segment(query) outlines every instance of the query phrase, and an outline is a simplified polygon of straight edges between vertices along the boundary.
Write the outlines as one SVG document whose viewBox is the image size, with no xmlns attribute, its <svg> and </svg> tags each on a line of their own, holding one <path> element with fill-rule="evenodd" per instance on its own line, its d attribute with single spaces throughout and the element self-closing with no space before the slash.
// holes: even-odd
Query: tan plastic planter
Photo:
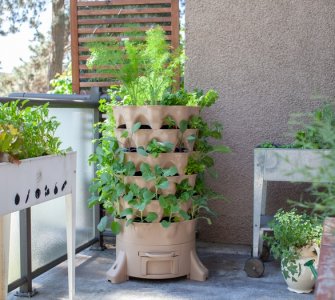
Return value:
<svg viewBox="0 0 335 300">
<path fill-rule="evenodd" d="M 140 121 L 142 125 L 147 125 L 154 129 L 160 129 L 163 125 L 165 118 L 169 116 L 173 118 L 178 125 L 182 120 L 188 120 L 192 116 L 199 115 L 200 109 L 199 107 L 183 106 L 166 106 L 156 105 L 152 106 L 148 105 L 149 106 L 115 106 L 113 109 L 113 114 L 115 119 L 116 125 L 116 129 L 124 124 L 128 130 L 136 123 Z"/>
<path fill-rule="evenodd" d="M 197 129 L 187 129 L 182 135 L 179 129 L 160 129 L 156 130 L 148 129 L 141 129 L 131 135 L 129 132 L 129 137 L 125 138 L 121 137 L 123 132 L 127 129 L 116 129 L 115 131 L 116 137 L 123 147 L 142 147 L 147 148 L 147 147 L 151 140 L 155 139 L 160 142 L 164 142 L 168 141 L 174 145 L 174 148 L 179 146 L 181 142 L 188 151 L 193 151 L 194 142 L 190 142 L 186 139 L 192 135 L 196 136 L 198 131 Z"/>
<path fill-rule="evenodd" d="M 125 155 L 125 161 L 132 161 L 135 165 L 137 171 L 139 171 L 141 163 L 147 163 L 153 168 L 156 164 L 163 168 L 169 168 L 175 166 L 177 169 L 179 175 L 185 175 L 185 172 L 189 157 L 193 154 L 191 152 L 183 153 L 161 153 L 156 159 L 150 155 L 146 156 L 139 155 L 134 152 L 126 152 Z"/>
<path fill-rule="evenodd" d="M 159 201 L 157 200 L 152 200 L 150 204 L 148 204 L 143 212 L 143 217 L 147 217 L 148 213 L 152 212 L 156 213 L 158 217 L 157 218 L 154 222 L 154 223 L 158 223 L 164 218 L 162 217 L 166 217 L 164 214 L 164 210 L 160 205 Z M 186 203 L 180 204 L 180 208 L 186 212 L 190 209 L 192 205 L 192 201 L 191 200 Z M 123 199 L 120 200 L 121 209 L 131 208 L 133 206 L 131 206 Z M 140 215 L 140 213 L 137 209 L 136 212 L 134 208 L 133 207 L 133 212 L 135 212 L 131 215 L 127 215 L 127 219 L 133 218 Z M 178 214 L 174 214 L 174 216 L 177 215 L 183 220 L 183 218 Z"/>
<path fill-rule="evenodd" d="M 189 185 L 193 187 L 195 186 L 196 178 L 197 174 L 192 174 L 194 175 L 188 175 L 176 176 L 166 177 L 169 182 L 169 187 L 166 189 L 164 189 L 157 191 L 161 194 L 166 195 L 171 194 L 175 194 L 176 190 L 176 183 L 181 183 L 184 179 L 188 179 Z M 125 176 L 124 182 L 127 184 L 135 183 L 136 184 L 141 188 L 145 187 L 152 191 L 155 191 L 154 182 L 152 181 L 146 181 L 140 176 Z"/>
<path fill-rule="evenodd" d="M 193 280 L 204 281 L 208 276 L 208 271 L 201 263 L 196 253 L 195 244 L 195 229 L 196 221 L 192 220 L 171 224 L 169 228 L 164 228 L 158 223 L 144 224 L 146 223 L 134 223 L 126 227 L 124 221 L 121 221 L 122 226 L 122 230 L 116 239 L 116 250 L 117 258 L 114 264 L 107 273 L 107 279 L 113 283 L 120 283 L 128 280 L 129 276 L 141 278 L 154 279 L 161 279 L 185 276 Z"/>
</svg>

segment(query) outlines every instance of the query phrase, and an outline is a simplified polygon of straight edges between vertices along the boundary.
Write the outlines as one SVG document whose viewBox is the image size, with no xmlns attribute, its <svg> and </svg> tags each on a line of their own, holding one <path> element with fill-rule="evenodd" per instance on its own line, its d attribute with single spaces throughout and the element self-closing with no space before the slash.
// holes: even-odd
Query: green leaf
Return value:
<svg viewBox="0 0 335 300">
<path fill-rule="evenodd" d="M 128 215 L 132 215 L 133 213 L 133 209 L 131 208 L 128 208 L 124 209 L 122 212 L 121 210 L 120 216 L 123 217 L 127 216 Z"/>
<path fill-rule="evenodd" d="M 130 218 L 132 219 L 128 219 L 126 223 L 126 226 L 128 226 L 134 222 L 134 219 Z"/>
<path fill-rule="evenodd" d="M 119 222 L 115 221 L 114 220 L 111 224 L 111 229 L 114 234 L 119 234 L 121 231 L 121 224 Z"/>
<path fill-rule="evenodd" d="M 140 128 L 142 124 L 140 123 L 142 122 L 138 122 L 136 123 L 132 126 L 131 131 L 133 133 L 137 132 Z"/>
<path fill-rule="evenodd" d="M 89 198 L 88 203 L 88 207 L 91 208 L 96 205 L 99 204 L 99 197 L 95 195 L 93 195 L 93 196 Z"/>
<path fill-rule="evenodd" d="M 143 194 L 143 199 L 147 202 L 153 199 L 155 195 L 155 193 L 154 193 L 149 190 L 145 190 Z"/>
<path fill-rule="evenodd" d="M 102 232 L 106 229 L 108 222 L 108 218 L 109 217 L 105 216 L 103 217 L 102 217 L 98 225 L 97 224 L 97 229 L 101 232 Z"/>
<path fill-rule="evenodd" d="M 148 154 L 145 149 L 141 146 L 137 148 L 137 153 L 143 156 L 147 157 L 148 155 Z"/>
<path fill-rule="evenodd" d="M 188 141 L 191 142 L 195 141 L 196 137 L 196 136 L 192 134 L 193 135 L 189 135 L 187 138 Z"/>
<path fill-rule="evenodd" d="M 126 202 L 128 202 L 132 200 L 134 196 L 133 192 L 129 191 L 123 198 Z"/>
<path fill-rule="evenodd" d="M 168 228 L 171 224 L 171 222 L 164 220 L 161 222 L 161 224 L 164 228 Z"/>
<path fill-rule="evenodd" d="M 181 122 L 180 120 L 179 127 L 180 130 L 183 134 L 187 129 L 188 125 L 188 121 L 184 120 L 182 120 Z"/>
<path fill-rule="evenodd" d="M 169 187 L 169 183 L 167 179 L 165 178 L 161 178 L 157 184 L 157 187 L 161 189 L 167 189 Z"/>
<path fill-rule="evenodd" d="M 128 131 L 126 130 L 124 130 L 121 135 L 121 138 L 127 138 L 128 136 Z"/>
<path fill-rule="evenodd" d="M 156 220 L 158 217 L 157 213 L 153 212 L 149 212 L 146 218 L 145 219 L 146 222 L 150 223 Z"/>
<path fill-rule="evenodd" d="M 167 169 L 163 169 L 163 176 L 167 177 L 176 175 L 178 172 L 177 168 L 174 166 L 171 167 Z"/>
<path fill-rule="evenodd" d="M 190 218 L 189 214 L 183 210 L 179 210 L 179 213 L 181 217 L 185 220 L 189 220 Z"/>
</svg>

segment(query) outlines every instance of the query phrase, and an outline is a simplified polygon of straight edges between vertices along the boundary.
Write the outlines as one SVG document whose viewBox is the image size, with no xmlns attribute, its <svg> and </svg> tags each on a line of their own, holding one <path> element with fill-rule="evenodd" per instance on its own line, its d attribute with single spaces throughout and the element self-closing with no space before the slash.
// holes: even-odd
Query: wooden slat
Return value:
<svg viewBox="0 0 335 300">
<path fill-rule="evenodd" d="M 78 31 L 79 34 L 90 34 L 109 33 L 122 33 L 135 31 L 140 32 L 145 32 L 150 29 L 152 28 L 150 27 L 143 26 L 141 27 L 132 28 L 126 27 L 122 27 L 102 28 L 79 28 Z M 163 30 L 167 31 L 171 31 L 173 27 L 169 26 L 162 26 Z"/>
<path fill-rule="evenodd" d="M 117 9 L 97 10 L 80 10 L 77 12 L 79 17 L 80 16 L 93 16 L 112 15 L 125 15 L 146 14 L 153 14 L 168 13 L 172 12 L 170 8 L 145 8 L 141 9 L 135 8 L 133 9 Z"/>
<path fill-rule="evenodd" d="M 106 42 L 111 41 L 111 38 L 109 37 L 100 37 L 102 38 L 96 37 L 79 37 L 79 43 L 83 43 L 98 42 Z M 120 41 L 123 39 L 119 37 L 113 37 L 113 39 Z M 171 40 L 171 36 L 169 34 L 167 37 L 166 35 L 166 40 Z M 141 38 L 137 38 L 140 40 L 143 40 L 145 37 Z"/>
<path fill-rule="evenodd" d="M 115 0 L 111 1 L 79 1 L 77 5 L 80 7 L 85 6 L 93 6 L 91 7 L 98 6 L 107 6 L 126 5 L 138 5 L 157 4 L 170 4 L 172 0 Z"/>
<path fill-rule="evenodd" d="M 100 78 L 116 78 L 114 74 L 106 73 L 81 73 L 80 76 L 81 79 L 85 79 Z"/>
<path fill-rule="evenodd" d="M 70 16 L 71 14 L 70 21 L 71 43 L 71 51 L 72 79 L 72 87 L 73 93 L 79 94 L 80 92 L 79 79 L 79 53 L 78 46 L 79 48 L 78 33 L 78 26 L 77 19 L 78 21 L 77 12 L 77 0 L 71 0 L 70 5 Z"/>
<path fill-rule="evenodd" d="M 85 65 L 87 64 L 80 64 L 79 67 L 80 70 L 110 70 L 117 69 L 121 66 L 118 65 L 108 66 L 98 66 L 91 68 L 89 68 Z"/>
<path fill-rule="evenodd" d="M 119 84 L 119 82 L 111 83 L 113 82 L 80 82 L 80 87 L 109 87 L 113 84 Z"/>
<path fill-rule="evenodd" d="M 144 23 L 170 23 L 172 19 L 170 18 L 172 17 L 145 17 L 141 18 L 111 18 L 99 19 L 101 18 L 96 19 L 92 19 L 82 18 L 78 20 L 78 24 L 81 25 L 90 25 L 111 24 L 123 24 Z"/>
</svg>

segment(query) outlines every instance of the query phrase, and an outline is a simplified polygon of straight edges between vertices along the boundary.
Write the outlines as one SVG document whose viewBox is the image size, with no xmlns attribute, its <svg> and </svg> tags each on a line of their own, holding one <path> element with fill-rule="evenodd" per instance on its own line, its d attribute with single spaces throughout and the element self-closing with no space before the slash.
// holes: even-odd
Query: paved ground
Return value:
<svg viewBox="0 0 335 300">
<path fill-rule="evenodd" d="M 111 266 L 115 259 L 115 249 L 111 246 L 106 250 L 102 252 L 86 250 L 77 255 L 76 282 L 76 300 L 146 300 L 162 300 L 166 299 L 181 300 L 210 300 L 214 299 L 223 300 L 262 299 L 291 299 L 297 300 L 302 299 L 306 300 L 313 299 L 313 294 L 296 294 L 288 291 L 285 283 L 281 275 L 278 263 L 274 261 L 265 263 L 265 272 L 263 278 L 248 278 L 243 270 L 245 261 L 249 258 L 249 249 L 244 247 L 228 247 L 223 245 L 199 243 L 198 252 L 200 259 L 210 272 L 210 278 L 204 282 L 191 281 L 184 278 L 169 280 L 142 280 L 133 278 L 127 282 L 120 284 L 112 284 L 106 281 L 105 273 Z M 32 299 L 41 300 L 54 300 L 67 299 L 67 270 L 66 263 L 64 263 L 35 279 L 34 286 L 40 292 Z M 17 299 L 12 293 L 8 296 L 10 300 Z"/>
</svg>

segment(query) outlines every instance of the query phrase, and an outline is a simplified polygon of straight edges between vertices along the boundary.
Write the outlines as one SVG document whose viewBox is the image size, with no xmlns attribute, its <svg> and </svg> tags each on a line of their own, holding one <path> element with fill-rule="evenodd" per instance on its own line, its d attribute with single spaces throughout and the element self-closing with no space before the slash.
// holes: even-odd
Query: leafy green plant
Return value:
<svg viewBox="0 0 335 300">
<path fill-rule="evenodd" d="M 293 132 L 295 128 L 297 128 L 294 134 L 294 148 L 311 149 L 333 149 L 335 144 L 335 138 L 334 134 L 335 130 L 335 112 L 334 105 L 330 104 L 325 104 L 311 113 L 305 114 L 297 114 L 292 117 L 290 121 L 291 129 Z"/>
<path fill-rule="evenodd" d="M 180 51 L 171 52 L 168 44 L 165 38 L 164 30 L 158 26 L 147 31 L 144 43 L 135 38 L 131 39 L 127 39 L 120 43 L 112 39 L 108 42 L 91 43 L 88 45 L 91 55 L 87 62 L 87 67 L 92 68 L 98 66 L 112 66 L 112 68 L 104 69 L 103 72 L 112 74 L 122 83 L 119 89 L 114 88 L 109 91 L 114 105 L 127 104 L 135 105 L 152 104 L 150 105 L 158 104 L 165 92 L 170 89 L 174 80 L 175 73 L 179 66 L 181 58 Z"/>
<path fill-rule="evenodd" d="M 42 106 L 30 107 L 24 105 L 28 102 L 13 101 L 4 104 L 0 103 L 0 127 L 2 131 L 2 139 L 0 149 L 5 150 L 5 152 L 19 159 L 23 159 L 28 158 L 52 154 L 57 154 L 61 153 L 59 148 L 61 143 L 58 137 L 55 137 L 55 132 L 59 125 L 55 117 L 49 117 L 48 103 Z"/>
<path fill-rule="evenodd" d="M 320 246 L 320 242 L 322 233 L 322 227 L 320 221 L 317 219 L 304 214 L 300 214 L 294 209 L 290 211 L 286 212 L 284 210 L 280 209 L 275 215 L 273 220 L 269 223 L 270 227 L 273 231 L 273 236 L 265 235 L 264 239 L 268 242 L 274 257 L 277 259 L 281 259 L 282 263 L 285 267 L 283 270 L 283 274 L 285 278 L 292 278 L 293 282 L 297 280 L 293 277 L 299 273 L 298 266 L 295 262 L 299 257 L 299 254 L 302 247 L 315 244 Z"/>
<path fill-rule="evenodd" d="M 150 154 L 154 157 L 158 157 L 160 153 L 166 153 L 174 151 L 174 146 L 172 143 L 165 141 L 167 142 L 160 142 L 156 139 L 152 139 L 148 144 L 147 147 L 146 152 Z"/>
<path fill-rule="evenodd" d="M 50 81 L 50 86 L 53 88 L 47 93 L 56 94 L 71 94 L 73 93 L 72 86 L 72 79 L 71 70 L 69 69 L 69 70 L 64 72 L 61 74 L 56 74 L 55 78 Z"/>
<path fill-rule="evenodd" d="M 160 104 L 163 105 L 179 105 L 194 106 L 198 106 L 202 108 L 207 107 L 209 107 L 215 103 L 218 98 L 218 93 L 215 91 L 211 89 L 206 92 L 206 94 L 201 90 L 195 90 L 191 93 L 182 89 L 174 93 L 170 92 L 166 92 L 163 96 L 163 98 Z"/>
</svg>

